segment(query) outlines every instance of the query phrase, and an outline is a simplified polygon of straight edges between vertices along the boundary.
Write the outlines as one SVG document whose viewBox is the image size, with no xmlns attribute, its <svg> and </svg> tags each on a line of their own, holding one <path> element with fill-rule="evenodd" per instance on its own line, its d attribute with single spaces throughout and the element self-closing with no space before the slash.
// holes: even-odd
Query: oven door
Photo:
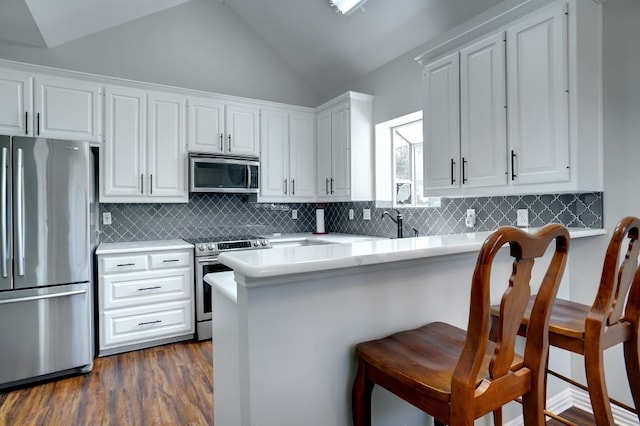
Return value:
<svg viewBox="0 0 640 426">
<path fill-rule="evenodd" d="M 212 257 L 206 257 L 196 258 L 196 263 L 197 267 L 195 288 L 196 300 L 196 320 L 199 321 L 212 320 L 212 291 L 211 286 L 204 281 L 204 277 L 206 274 L 219 272 L 231 271 L 232 269 L 222 264 L 217 261 L 217 256 Z"/>
</svg>

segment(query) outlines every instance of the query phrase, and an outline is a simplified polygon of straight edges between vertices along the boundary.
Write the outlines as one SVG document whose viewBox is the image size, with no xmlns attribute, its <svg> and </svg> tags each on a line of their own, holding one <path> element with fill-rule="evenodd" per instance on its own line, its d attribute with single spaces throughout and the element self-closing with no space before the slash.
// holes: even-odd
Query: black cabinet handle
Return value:
<svg viewBox="0 0 640 426">
<path fill-rule="evenodd" d="M 37 113 L 37 135 L 40 135 L 40 113 Z"/>
<path fill-rule="evenodd" d="M 117 264 L 118 267 L 129 266 L 133 266 L 136 264 L 134 263 L 126 263 L 124 264 Z"/>
<path fill-rule="evenodd" d="M 333 178 L 330 178 L 330 194 L 333 194 L 334 192 L 333 186 L 334 180 Z"/>
<path fill-rule="evenodd" d="M 454 177 L 454 168 L 456 163 L 455 162 L 453 158 L 451 160 L 451 166 L 450 164 L 451 172 L 451 185 L 454 185 L 456 181 Z"/>
<path fill-rule="evenodd" d="M 154 175 L 150 174 L 150 195 L 154 194 L 153 193 L 153 176 Z"/>
<path fill-rule="evenodd" d="M 144 181 L 143 174 L 140 175 L 141 187 L 141 194 L 144 194 Z"/>
<path fill-rule="evenodd" d="M 295 179 L 292 179 L 292 195 L 295 195 Z"/>
<path fill-rule="evenodd" d="M 466 166 L 467 162 L 465 158 L 463 156 L 462 159 L 462 182 L 463 184 L 467 183 L 466 172 Z"/>
<path fill-rule="evenodd" d="M 28 135 L 28 113 L 29 112 L 25 111 L 25 135 Z"/>
<path fill-rule="evenodd" d="M 284 179 L 283 184 L 283 192 L 286 196 L 287 192 L 287 179 Z"/>
<path fill-rule="evenodd" d="M 229 134 L 228 137 L 228 149 L 230 153 L 231 151 L 231 134 Z"/>
<path fill-rule="evenodd" d="M 220 137 L 220 149 L 222 152 L 224 148 L 223 145 L 223 135 L 221 132 Z"/>
<path fill-rule="evenodd" d="M 156 320 L 154 321 L 145 322 L 141 322 L 137 325 L 139 326 L 155 324 L 160 323 L 163 321 L 161 320 Z"/>
<path fill-rule="evenodd" d="M 511 150 L 511 180 L 514 181 L 517 176 L 515 172 L 515 159 L 517 156 L 514 150 Z"/>
<path fill-rule="evenodd" d="M 163 264 L 164 263 L 179 262 L 179 259 L 165 259 L 167 260 L 163 260 Z"/>
<path fill-rule="evenodd" d="M 161 286 L 152 286 L 154 287 L 139 288 L 138 291 L 147 291 L 151 290 L 160 289 L 163 287 Z"/>
</svg>

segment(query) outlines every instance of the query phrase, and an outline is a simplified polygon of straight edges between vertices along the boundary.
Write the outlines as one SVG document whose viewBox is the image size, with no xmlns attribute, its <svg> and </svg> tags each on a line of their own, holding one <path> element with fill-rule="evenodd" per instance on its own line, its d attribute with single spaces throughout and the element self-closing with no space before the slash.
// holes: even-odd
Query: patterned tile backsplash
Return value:
<svg viewBox="0 0 640 426">
<path fill-rule="evenodd" d="M 101 204 L 101 212 L 111 212 L 113 225 L 101 225 L 101 242 L 113 242 L 213 237 L 242 234 L 259 234 L 309 232 L 315 230 L 315 203 L 283 204 L 266 204 L 249 202 L 246 197 L 238 195 L 216 194 L 192 194 L 188 204 Z M 599 228 L 603 227 L 602 210 L 602 193 L 561 194 L 443 199 L 440 208 L 401 208 L 404 219 L 404 236 L 411 236 L 413 227 L 422 235 L 448 234 L 492 230 L 501 225 L 516 225 L 516 209 L 528 208 L 530 226 L 540 226 L 550 222 L 558 222 L 568 226 Z M 381 218 L 384 209 L 375 207 L 375 202 L 353 202 L 349 203 L 332 203 L 325 206 L 326 229 L 331 232 L 396 237 L 397 226 L 388 218 Z M 477 222 L 473 229 L 465 228 L 464 219 L 468 208 L 476 209 Z M 371 221 L 362 220 L 362 209 L 371 209 Z M 291 209 L 297 209 L 298 219 L 291 219 Z M 354 220 L 348 220 L 350 208 L 354 210 Z"/>
</svg>

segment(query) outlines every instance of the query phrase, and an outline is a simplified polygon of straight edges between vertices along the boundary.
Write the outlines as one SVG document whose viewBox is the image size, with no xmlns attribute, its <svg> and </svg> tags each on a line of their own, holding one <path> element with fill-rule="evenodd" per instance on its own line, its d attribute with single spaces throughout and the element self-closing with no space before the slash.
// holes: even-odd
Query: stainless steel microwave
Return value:
<svg viewBox="0 0 640 426">
<path fill-rule="evenodd" d="M 218 156 L 202 154 L 191 154 L 189 163 L 190 179 L 190 192 L 229 193 L 259 193 L 259 163 L 258 159 L 222 157 Z"/>
</svg>

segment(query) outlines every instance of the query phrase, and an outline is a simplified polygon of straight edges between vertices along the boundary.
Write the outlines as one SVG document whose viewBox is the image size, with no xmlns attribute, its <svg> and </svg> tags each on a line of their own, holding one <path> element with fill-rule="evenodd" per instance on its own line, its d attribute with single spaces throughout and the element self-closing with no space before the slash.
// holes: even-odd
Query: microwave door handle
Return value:
<svg viewBox="0 0 640 426">
<path fill-rule="evenodd" d="M 247 189 L 251 189 L 252 187 L 252 182 L 251 169 L 250 165 L 246 165 L 247 183 Z"/>
</svg>

